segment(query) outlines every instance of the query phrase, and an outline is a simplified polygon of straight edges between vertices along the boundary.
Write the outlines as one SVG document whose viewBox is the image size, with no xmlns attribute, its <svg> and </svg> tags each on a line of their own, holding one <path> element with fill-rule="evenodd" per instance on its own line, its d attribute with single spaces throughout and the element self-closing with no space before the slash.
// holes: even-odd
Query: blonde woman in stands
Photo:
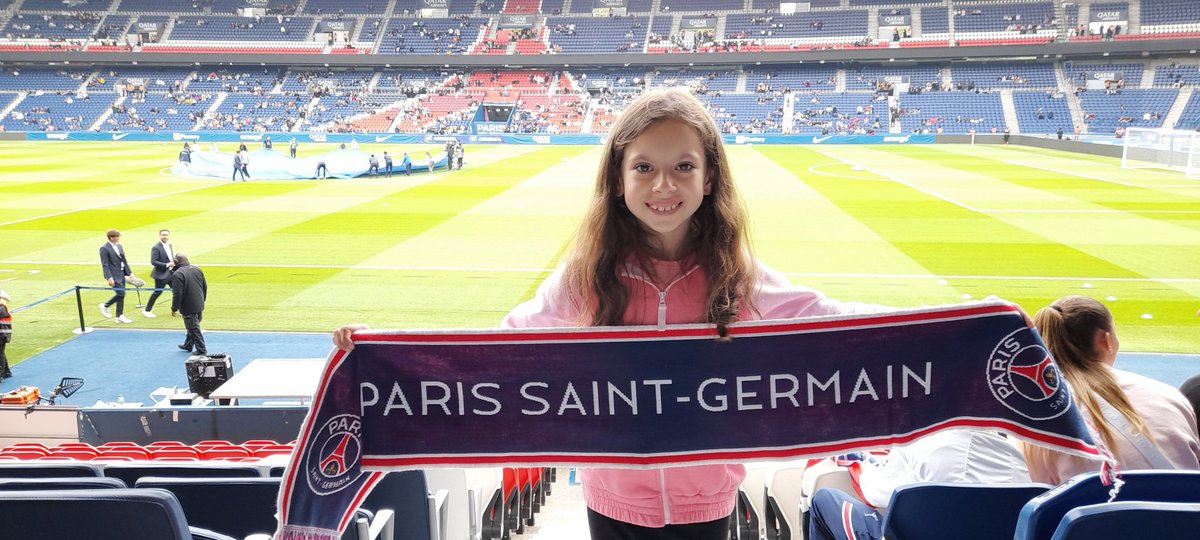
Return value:
<svg viewBox="0 0 1200 540">
<path fill-rule="evenodd" d="M 1065 296 L 1035 313 L 1034 322 L 1073 392 L 1075 401 L 1117 459 L 1120 469 L 1200 469 L 1200 441 L 1195 413 L 1189 403 L 1178 390 L 1164 383 L 1112 367 L 1119 348 L 1113 316 L 1101 302 L 1087 296 Z M 1058 484 L 1078 474 L 1097 470 L 1096 462 L 1025 444 L 1024 449 L 1032 481 Z"/>
</svg>

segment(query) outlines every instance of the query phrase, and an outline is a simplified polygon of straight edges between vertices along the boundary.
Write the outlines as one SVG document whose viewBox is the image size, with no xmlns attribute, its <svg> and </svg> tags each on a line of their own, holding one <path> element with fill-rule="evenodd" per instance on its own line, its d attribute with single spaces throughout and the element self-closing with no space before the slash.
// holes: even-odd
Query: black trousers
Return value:
<svg viewBox="0 0 1200 540">
<path fill-rule="evenodd" d="M 114 280 L 114 286 L 116 289 L 114 292 L 114 296 L 105 302 L 105 306 L 116 305 L 116 316 L 118 317 L 122 315 L 124 310 L 125 282 L 124 278 L 118 280 Z"/>
<path fill-rule="evenodd" d="M 5 378 L 12 377 L 12 373 L 9 366 L 8 360 L 6 356 L 5 350 L 7 343 L 6 339 L 0 338 L 0 378 Z"/>
<path fill-rule="evenodd" d="M 159 290 L 155 290 L 149 297 L 144 310 L 148 312 L 152 311 L 156 301 L 162 293 L 163 291 Z M 163 280 L 155 278 L 154 281 L 154 285 L 155 289 L 169 288 L 169 280 Z"/>
<path fill-rule="evenodd" d="M 202 312 L 193 314 L 183 314 L 183 319 L 186 332 L 186 338 L 183 344 L 186 348 L 193 349 L 195 354 L 206 354 L 206 347 L 203 335 L 201 331 L 200 324 L 202 317 Z"/>
<path fill-rule="evenodd" d="M 661 528 L 648 528 L 619 521 L 600 514 L 588 507 L 587 514 L 591 540 L 729 540 L 729 516 L 709 522 L 665 526 Z"/>
</svg>

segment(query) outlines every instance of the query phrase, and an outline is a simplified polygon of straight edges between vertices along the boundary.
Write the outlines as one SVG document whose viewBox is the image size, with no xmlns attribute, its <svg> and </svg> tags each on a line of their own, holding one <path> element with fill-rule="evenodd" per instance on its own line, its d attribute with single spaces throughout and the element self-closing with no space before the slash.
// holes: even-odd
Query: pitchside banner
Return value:
<svg viewBox="0 0 1200 540">
<path fill-rule="evenodd" d="M 330 357 L 281 486 L 279 539 L 334 539 L 347 526 L 354 510 L 385 471 L 437 467 L 564 465 L 643 467 L 814 457 L 901 444 L 946 428 L 979 427 L 1002 430 L 1029 441 L 1079 456 L 1100 456 L 1044 344 L 1013 305 L 995 302 L 856 316 L 742 323 L 731 328 L 732 342 L 718 342 L 710 325 L 689 325 L 660 330 L 648 326 L 557 329 L 358 332 L 352 353 L 335 352 Z"/>
</svg>

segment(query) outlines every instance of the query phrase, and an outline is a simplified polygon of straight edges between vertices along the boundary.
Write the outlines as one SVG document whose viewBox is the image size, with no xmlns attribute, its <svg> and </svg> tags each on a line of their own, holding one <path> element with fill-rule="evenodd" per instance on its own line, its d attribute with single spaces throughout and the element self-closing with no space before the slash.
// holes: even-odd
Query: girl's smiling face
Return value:
<svg viewBox="0 0 1200 540">
<path fill-rule="evenodd" d="M 704 148 L 696 131 L 682 120 L 666 119 L 654 123 L 625 147 L 621 168 L 621 179 L 617 195 L 623 197 L 626 205 L 643 227 L 654 235 L 661 251 L 655 256 L 667 260 L 677 260 L 688 253 L 684 244 L 691 218 L 711 191 Z"/>
</svg>

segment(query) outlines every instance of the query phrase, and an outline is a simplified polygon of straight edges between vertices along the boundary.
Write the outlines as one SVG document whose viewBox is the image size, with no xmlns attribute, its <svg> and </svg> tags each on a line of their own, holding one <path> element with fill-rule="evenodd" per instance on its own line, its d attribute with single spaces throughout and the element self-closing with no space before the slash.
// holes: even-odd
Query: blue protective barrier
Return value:
<svg viewBox="0 0 1200 540">
<path fill-rule="evenodd" d="M 351 178 L 366 175 L 369 171 L 369 160 L 371 153 L 358 150 L 341 149 L 317 155 L 294 158 L 273 149 L 257 149 L 249 152 L 247 170 L 250 179 L 308 179 L 317 178 L 318 164 L 324 163 L 327 171 L 323 176 L 330 178 Z M 173 175 L 233 179 L 234 153 L 195 150 L 191 151 L 191 163 L 177 163 L 170 168 Z M 423 158 L 412 160 L 412 173 L 428 172 L 428 161 Z M 402 154 L 393 156 L 393 174 L 403 174 Z M 446 165 L 445 151 L 433 157 L 435 169 L 444 169 Z M 383 174 L 386 166 L 381 152 L 374 155 L 379 162 L 379 174 Z M 281 147 L 286 148 L 286 143 L 281 143 Z"/>
</svg>

